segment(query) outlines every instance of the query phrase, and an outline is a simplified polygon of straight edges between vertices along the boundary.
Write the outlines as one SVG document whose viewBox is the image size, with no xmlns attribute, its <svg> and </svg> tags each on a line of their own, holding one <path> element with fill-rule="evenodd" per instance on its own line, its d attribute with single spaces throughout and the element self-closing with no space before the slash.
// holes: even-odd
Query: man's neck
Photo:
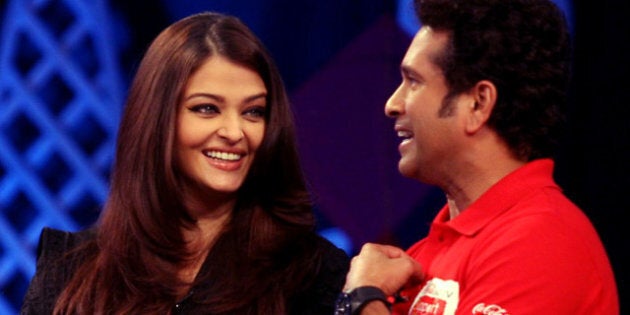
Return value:
<svg viewBox="0 0 630 315">
<path fill-rule="evenodd" d="M 510 173 L 524 165 L 526 162 L 511 159 L 500 161 L 493 161 L 493 163 L 485 163 L 488 165 L 480 165 L 471 172 L 468 172 L 468 176 L 459 176 L 457 182 L 453 182 L 448 186 L 443 188 L 446 194 L 449 211 L 450 219 L 455 218 L 469 207 L 473 203 L 495 184 Z"/>
<path fill-rule="evenodd" d="M 449 211 L 449 218 L 452 219 L 453 219 L 458 216 L 461 212 L 461 211 L 454 200 L 447 195 L 447 203 Z"/>
</svg>

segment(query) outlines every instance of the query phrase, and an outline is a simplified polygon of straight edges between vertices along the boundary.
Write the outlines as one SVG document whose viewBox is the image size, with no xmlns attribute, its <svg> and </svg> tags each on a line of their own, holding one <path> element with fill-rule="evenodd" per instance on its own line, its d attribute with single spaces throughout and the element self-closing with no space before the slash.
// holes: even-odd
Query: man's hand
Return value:
<svg viewBox="0 0 630 315">
<path fill-rule="evenodd" d="M 408 255 L 401 249 L 393 246 L 367 243 L 362 248 L 360 253 L 352 259 L 350 270 L 347 276 L 344 291 L 349 291 L 357 287 L 364 286 L 375 286 L 381 289 L 387 295 L 391 296 L 405 286 L 420 282 L 423 277 L 423 273 L 421 265 Z"/>
</svg>

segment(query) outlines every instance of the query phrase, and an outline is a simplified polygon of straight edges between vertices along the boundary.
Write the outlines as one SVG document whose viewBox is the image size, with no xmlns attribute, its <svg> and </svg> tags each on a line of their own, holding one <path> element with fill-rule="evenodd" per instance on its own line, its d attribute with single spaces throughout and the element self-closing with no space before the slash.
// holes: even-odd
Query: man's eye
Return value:
<svg viewBox="0 0 630 315">
<path fill-rule="evenodd" d="M 419 84 L 419 81 L 412 77 L 408 76 L 405 78 L 408 83 L 412 86 L 417 86 L 415 85 Z"/>
<path fill-rule="evenodd" d="M 189 110 L 196 113 L 207 114 L 212 114 L 219 113 L 218 107 L 214 105 L 206 104 L 202 104 L 200 105 L 196 105 L 189 108 Z"/>
</svg>

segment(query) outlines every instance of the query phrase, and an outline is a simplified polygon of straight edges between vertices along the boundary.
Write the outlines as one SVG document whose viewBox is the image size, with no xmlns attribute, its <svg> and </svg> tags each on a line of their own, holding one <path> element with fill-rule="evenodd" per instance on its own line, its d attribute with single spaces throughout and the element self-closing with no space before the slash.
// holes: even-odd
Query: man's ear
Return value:
<svg viewBox="0 0 630 315">
<path fill-rule="evenodd" d="M 468 113 L 469 113 L 466 125 L 466 131 L 469 133 L 474 133 L 481 129 L 485 125 L 489 118 L 496 103 L 497 97 L 497 90 L 495 85 L 491 82 L 487 80 L 481 80 L 469 91 L 474 101 L 469 109 Z"/>
</svg>

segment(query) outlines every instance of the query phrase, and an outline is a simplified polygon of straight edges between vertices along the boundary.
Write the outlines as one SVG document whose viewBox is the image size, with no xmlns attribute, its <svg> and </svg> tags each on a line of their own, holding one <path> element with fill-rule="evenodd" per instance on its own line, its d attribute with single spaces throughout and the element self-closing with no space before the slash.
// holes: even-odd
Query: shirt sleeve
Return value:
<svg viewBox="0 0 630 315">
<path fill-rule="evenodd" d="M 347 272 L 349 268 L 349 259 L 345 252 L 335 246 L 324 239 L 320 239 L 319 244 L 323 251 L 321 264 L 315 280 L 311 286 L 303 293 L 298 296 L 291 304 L 291 314 L 310 315 L 326 315 L 333 314 L 336 300 L 344 285 Z"/>
<path fill-rule="evenodd" d="M 93 234 L 88 230 L 77 233 L 62 231 L 50 228 L 44 228 L 40 236 L 37 251 L 37 261 L 35 274 L 31 280 L 23 301 L 20 312 L 21 315 L 30 315 L 51 314 L 56 301 L 64 286 L 73 274 L 73 269 L 77 262 L 73 257 L 69 262 L 68 251 L 84 241 Z"/>
</svg>

